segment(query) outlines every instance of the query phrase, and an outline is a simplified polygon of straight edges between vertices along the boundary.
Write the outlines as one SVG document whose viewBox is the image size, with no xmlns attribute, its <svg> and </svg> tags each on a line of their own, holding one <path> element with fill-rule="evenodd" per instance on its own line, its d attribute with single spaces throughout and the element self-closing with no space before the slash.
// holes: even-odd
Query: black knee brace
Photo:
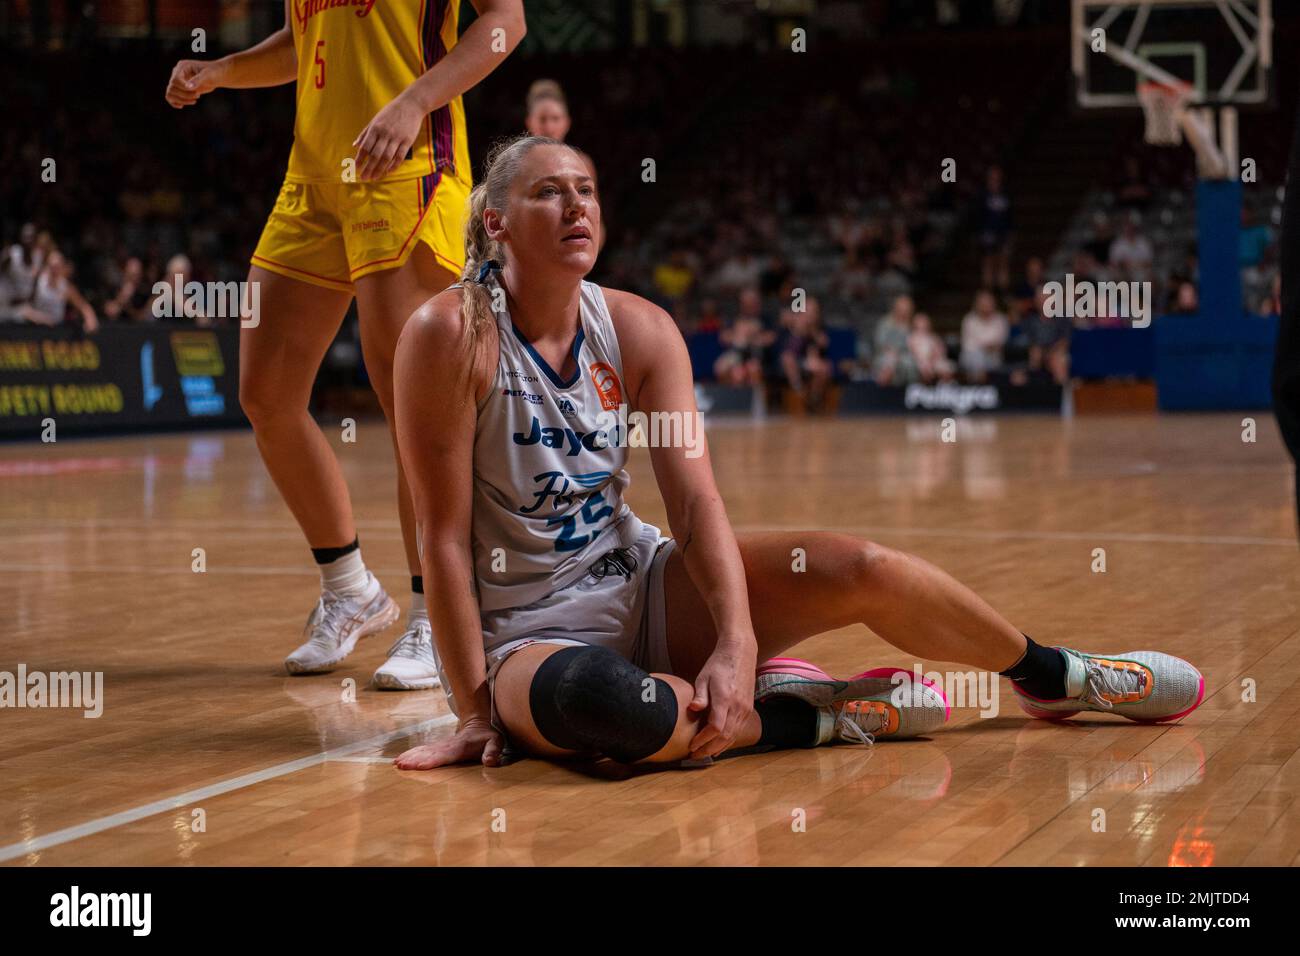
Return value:
<svg viewBox="0 0 1300 956">
<path fill-rule="evenodd" d="M 582 752 L 594 752 L 623 763 L 632 763 L 656 753 L 669 741 L 676 726 L 678 714 L 677 698 L 669 683 L 654 677 L 610 649 L 598 647 L 567 647 L 549 656 L 536 671 L 530 689 L 530 708 L 536 726 L 547 741 L 560 748 Z"/>
</svg>

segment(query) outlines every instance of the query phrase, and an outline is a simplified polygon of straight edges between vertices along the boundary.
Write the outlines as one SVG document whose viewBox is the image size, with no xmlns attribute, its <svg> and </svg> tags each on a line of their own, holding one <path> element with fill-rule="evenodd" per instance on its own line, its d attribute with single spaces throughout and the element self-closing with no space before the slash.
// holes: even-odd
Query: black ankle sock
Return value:
<svg viewBox="0 0 1300 956">
<path fill-rule="evenodd" d="M 1026 635 L 1027 649 L 1021 660 L 1000 674 L 1014 682 L 1023 692 L 1041 700 L 1054 700 L 1065 697 L 1067 667 L 1064 655 L 1057 648 L 1046 648 L 1037 644 Z"/>
<path fill-rule="evenodd" d="M 411 589 L 413 593 L 423 595 L 424 593 L 423 580 L 421 575 L 415 575 L 411 577 Z"/>
<path fill-rule="evenodd" d="M 817 710 L 811 705 L 796 698 L 785 696 L 774 696 L 755 703 L 754 708 L 761 720 L 761 733 L 757 746 L 769 749 L 782 749 L 805 748 L 815 746 L 817 726 Z"/>
<path fill-rule="evenodd" d="M 326 564 L 359 549 L 359 538 L 355 538 L 351 543 L 340 547 L 316 548 L 310 549 L 317 564 Z"/>
</svg>

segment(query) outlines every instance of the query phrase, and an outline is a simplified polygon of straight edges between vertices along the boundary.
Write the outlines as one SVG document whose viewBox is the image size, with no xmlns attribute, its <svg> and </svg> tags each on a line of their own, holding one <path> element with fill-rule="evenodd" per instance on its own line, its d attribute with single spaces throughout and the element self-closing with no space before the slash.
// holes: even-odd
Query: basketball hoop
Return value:
<svg viewBox="0 0 1300 956">
<path fill-rule="evenodd" d="M 1145 140 L 1148 144 L 1163 146 L 1177 146 L 1183 142 L 1183 134 L 1180 119 L 1185 108 L 1195 95 L 1195 88 L 1189 84 L 1169 84 L 1144 80 L 1137 85 L 1137 93 L 1145 115 Z"/>
</svg>

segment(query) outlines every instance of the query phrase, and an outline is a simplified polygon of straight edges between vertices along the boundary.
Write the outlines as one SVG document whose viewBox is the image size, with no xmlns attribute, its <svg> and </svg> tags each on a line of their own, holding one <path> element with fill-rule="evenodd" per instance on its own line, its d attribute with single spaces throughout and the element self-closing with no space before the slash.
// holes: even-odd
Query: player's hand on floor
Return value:
<svg viewBox="0 0 1300 956">
<path fill-rule="evenodd" d="M 224 69 L 218 61 L 180 60 L 173 69 L 165 94 L 166 101 L 174 108 L 179 109 L 195 104 L 201 96 L 218 88 L 221 84 Z"/>
<path fill-rule="evenodd" d="M 396 170 L 404 160 L 420 131 L 420 127 L 425 115 L 418 106 L 400 94 L 382 108 L 359 135 L 352 145 L 357 147 L 355 170 L 358 181 L 378 180 Z"/>
<path fill-rule="evenodd" d="M 395 767 L 404 770 L 427 770 L 458 763 L 479 762 L 486 766 L 500 766 L 503 744 L 501 736 L 484 718 L 468 718 L 450 738 L 409 749 L 396 758 Z"/>
<path fill-rule="evenodd" d="M 716 756 L 732 746 L 748 715 L 752 711 L 756 663 L 756 643 L 751 637 L 747 642 L 720 643 L 695 680 L 695 696 L 688 707 L 691 712 L 707 711 L 707 720 L 691 741 L 691 759 Z"/>
</svg>

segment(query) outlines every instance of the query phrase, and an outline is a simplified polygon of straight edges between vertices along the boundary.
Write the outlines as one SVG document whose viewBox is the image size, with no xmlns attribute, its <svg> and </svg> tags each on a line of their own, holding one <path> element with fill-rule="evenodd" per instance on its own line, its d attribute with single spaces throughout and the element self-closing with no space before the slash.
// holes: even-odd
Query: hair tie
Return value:
<svg viewBox="0 0 1300 956">
<path fill-rule="evenodd" d="M 491 271 L 500 271 L 501 267 L 497 261 L 491 259 L 484 261 L 479 270 L 475 281 L 480 284 L 483 284 Z"/>
</svg>

